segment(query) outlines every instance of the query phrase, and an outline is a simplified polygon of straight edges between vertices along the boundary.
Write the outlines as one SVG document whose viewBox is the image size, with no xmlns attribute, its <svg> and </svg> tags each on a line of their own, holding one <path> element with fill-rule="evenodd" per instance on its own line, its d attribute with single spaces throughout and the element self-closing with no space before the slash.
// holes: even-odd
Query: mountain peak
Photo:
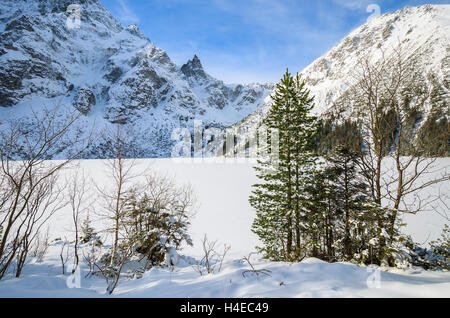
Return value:
<svg viewBox="0 0 450 318">
<path fill-rule="evenodd" d="M 208 76 L 205 72 L 204 70 L 201 62 L 197 55 L 194 55 L 193 59 L 188 61 L 188 62 L 181 67 L 181 72 L 189 79 L 193 78 L 199 80 L 208 78 Z"/>
<path fill-rule="evenodd" d="M 203 69 L 203 67 L 200 60 L 197 55 L 194 55 L 193 59 L 190 61 L 188 62 L 191 62 L 193 66 L 195 66 L 197 68 Z"/>
</svg>

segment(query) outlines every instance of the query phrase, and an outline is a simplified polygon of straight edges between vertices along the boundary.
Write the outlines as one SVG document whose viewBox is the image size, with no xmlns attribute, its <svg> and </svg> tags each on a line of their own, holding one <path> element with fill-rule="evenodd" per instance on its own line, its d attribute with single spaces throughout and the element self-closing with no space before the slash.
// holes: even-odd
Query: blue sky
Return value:
<svg viewBox="0 0 450 318">
<path fill-rule="evenodd" d="M 450 3 L 450 1 L 386 0 L 381 1 L 371 0 L 311 0 L 307 1 L 299 0 L 99 0 L 124 25 L 137 24 L 150 40 L 167 52 L 174 62 L 181 65 L 197 54 L 209 74 L 228 83 L 277 82 L 287 67 L 293 72 L 300 71 L 335 45 L 351 31 L 366 21 L 375 11 L 367 11 L 369 5 L 376 4 L 382 13 L 398 10 L 407 5 L 418 5 L 426 3 Z"/>
</svg>

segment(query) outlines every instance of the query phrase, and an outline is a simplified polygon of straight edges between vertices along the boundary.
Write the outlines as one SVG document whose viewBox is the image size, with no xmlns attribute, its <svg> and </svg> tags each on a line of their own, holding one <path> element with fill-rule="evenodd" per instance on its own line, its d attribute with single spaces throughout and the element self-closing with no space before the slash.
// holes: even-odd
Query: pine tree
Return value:
<svg viewBox="0 0 450 318">
<path fill-rule="evenodd" d="M 309 256 L 318 258 L 327 259 L 325 255 L 326 243 L 324 239 L 329 233 L 329 229 L 330 225 L 327 210 L 327 204 L 326 200 L 328 192 L 322 171 L 316 168 L 307 175 L 303 175 L 301 193 L 299 203 L 301 210 L 302 221 L 301 226 L 302 251 L 303 257 Z"/>
<path fill-rule="evenodd" d="M 357 166 L 357 153 L 344 146 L 338 146 L 327 159 L 327 166 L 324 172 L 324 178 L 328 184 L 329 191 L 327 199 L 329 203 L 327 207 L 328 213 L 332 219 L 333 238 L 336 252 L 333 256 L 335 260 L 344 261 L 355 261 L 363 263 L 375 263 L 380 264 L 387 254 L 394 252 L 394 250 L 386 246 L 387 230 L 389 222 L 389 214 L 387 210 L 375 203 L 371 195 L 369 186 L 361 176 Z"/>
<path fill-rule="evenodd" d="M 270 110 L 264 122 L 270 131 L 277 129 L 279 138 L 278 158 L 275 160 L 271 157 L 260 158 L 256 167 L 257 175 L 264 183 L 253 185 L 254 189 L 249 200 L 257 215 L 252 227 L 253 232 L 257 234 L 264 244 L 260 251 L 264 253 L 265 257 L 274 260 L 297 260 L 301 257 L 303 248 L 301 240 L 302 232 L 302 221 L 305 217 L 303 205 L 307 199 L 303 193 L 306 186 L 305 180 L 309 174 L 314 173 L 317 159 L 314 153 L 315 146 L 314 142 L 317 131 L 317 118 L 309 114 L 314 107 L 313 98 L 298 73 L 294 79 L 287 70 L 281 81 L 277 84 Z M 273 151 L 273 145 L 268 144 L 263 152 L 269 154 Z"/>
<path fill-rule="evenodd" d="M 279 138 L 278 157 L 275 161 L 271 155 L 273 145 L 263 142 L 265 149 L 261 152 L 268 155 L 258 160 L 257 175 L 262 182 L 255 185 L 249 200 L 257 215 L 252 226 L 252 231 L 257 234 L 263 244 L 258 250 L 267 258 L 278 261 L 297 261 L 305 257 L 316 257 L 328 261 L 351 261 L 368 264 L 385 264 L 388 259 L 392 265 L 400 250 L 394 245 L 402 240 L 396 224 L 394 241 L 389 240 L 390 211 L 374 200 L 370 186 L 363 177 L 358 165 L 359 151 L 350 147 L 337 145 L 321 164 L 315 154 L 315 141 L 318 130 L 318 120 L 309 114 L 315 104 L 299 75 L 294 78 L 287 71 L 272 97 L 272 104 L 264 124 L 271 130 L 277 130 Z"/>
<path fill-rule="evenodd" d="M 330 165 L 327 170 L 329 180 L 333 183 L 334 199 L 336 213 L 342 214 L 343 228 L 343 252 L 345 260 L 352 260 L 354 249 L 351 237 L 351 231 L 352 223 L 356 216 L 360 213 L 363 208 L 362 204 L 366 198 L 365 193 L 367 189 L 367 185 L 358 178 L 355 159 L 357 154 L 353 153 L 347 148 L 340 147 L 336 150 L 335 154 L 327 158 Z"/>
<path fill-rule="evenodd" d="M 84 219 L 81 228 L 81 235 L 80 242 L 84 244 L 86 243 L 93 242 L 95 246 L 96 245 L 100 246 L 102 243 L 100 238 L 93 227 L 91 226 L 91 222 L 89 216 L 90 215 L 87 215 L 85 221 Z"/>
<path fill-rule="evenodd" d="M 124 227 L 127 233 L 127 240 L 134 245 L 134 250 L 146 259 L 145 269 L 155 265 L 160 265 L 164 260 L 167 252 L 179 250 L 184 241 L 187 245 L 192 245 L 192 241 L 187 231 L 190 224 L 189 215 L 189 209 L 191 205 L 191 199 L 186 199 L 190 192 L 186 192 L 186 188 L 179 188 L 161 178 L 161 180 L 157 180 L 149 186 L 148 192 L 142 192 L 135 189 L 131 190 L 127 195 L 127 202 L 124 208 L 125 215 L 123 219 Z"/>
</svg>

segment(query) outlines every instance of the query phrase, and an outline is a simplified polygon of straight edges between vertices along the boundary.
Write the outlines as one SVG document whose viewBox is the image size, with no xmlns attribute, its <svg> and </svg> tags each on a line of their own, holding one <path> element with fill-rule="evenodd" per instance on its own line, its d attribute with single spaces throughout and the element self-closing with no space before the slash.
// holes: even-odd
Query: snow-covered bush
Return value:
<svg viewBox="0 0 450 318">
<path fill-rule="evenodd" d="M 405 245 L 405 249 L 409 256 L 412 265 L 422 267 L 428 270 L 442 269 L 446 270 L 450 270 L 450 229 L 448 225 L 445 225 L 441 237 L 434 241 L 430 242 L 429 248 L 425 248 L 420 246 L 414 242 L 409 238 Z"/>
<path fill-rule="evenodd" d="M 96 246 L 102 246 L 103 244 L 100 237 L 95 230 L 91 225 L 91 222 L 88 215 L 85 220 L 83 222 L 81 228 L 81 233 L 80 242 L 83 244 L 91 243 L 95 245 Z"/>
<path fill-rule="evenodd" d="M 134 187 L 127 191 L 125 195 L 120 197 L 123 207 L 119 216 L 118 239 L 116 244 L 105 250 L 100 256 L 99 261 L 94 263 L 95 269 L 94 273 L 99 274 L 105 278 L 107 285 L 107 293 L 112 294 L 122 276 L 133 277 L 140 277 L 147 270 L 154 266 L 168 265 L 175 266 L 179 259 L 177 252 L 183 242 L 192 246 L 192 241 L 187 231 L 195 204 L 193 193 L 190 187 L 179 187 L 170 179 L 153 175 L 147 177 L 147 182 Z M 92 229 L 87 224 L 83 229 L 84 238 L 95 237 Z"/>
<path fill-rule="evenodd" d="M 441 237 L 434 241 L 429 244 L 433 250 L 433 254 L 435 255 L 435 262 L 441 267 L 450 270 L 450 227 L 446 224 L 442 232 Z"/>
<path fill-rule="evenodd" d="M 141 256 L 141 260 L 145 260 L 144 269 L 154 266 L 163 264 L 166 258 L 166 254 L 174 254 L 173 252 L 178 250 L 183 242 L 192 245 L 192 241 L 187 231 L 190 224 L 190 219 L 195 203 L 193 193 L 190 187 L 177 187 L 172 180 L 165 177 L 149 176 L 143 191 L 136 188 L 130 191 L 126 199 L 126 203 L 124 223 L 126 228 L 127 238 L 134 246 L 134 251 Z"/>
<path fill-rule="evenodd" d="M 166 253 L 164 262 L 165 266 L 170 267 L 186 267 L 191 266 L 197 264 L 197 260 L 195 258 L 188 256 L 184 255 L 180 255 L 177 250 L 173 247 L 170 247 Z"/>
<path fill-rule="evenodd" d="M 133 246 L 128 242 L 122 242 L 112 254 L 113 249 L 108 249 L 107 252 L 102 255 L 99 262 L 94 264 L 98 272 L 106 281 L 107 286 L 106 290 L 108 294 L 112 294 L 114 290 L 117 286 L 122 275 L 122 272 L 128 262 L 129 263 L 133 255 Z"/>
</svg>

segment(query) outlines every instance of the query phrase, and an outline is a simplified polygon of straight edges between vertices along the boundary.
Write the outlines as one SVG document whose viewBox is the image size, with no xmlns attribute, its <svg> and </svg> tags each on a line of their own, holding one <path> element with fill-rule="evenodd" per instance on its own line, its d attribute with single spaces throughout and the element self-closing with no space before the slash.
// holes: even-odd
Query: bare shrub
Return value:
<svg viewBox="0 0 450 318">
<path fill-rule="evenodd" d="M 203 251 L 203 256 L 199 263 L 194 266 L 194 271 L 195 270 L 202 276 L 204 273 L 209 274 L 219 273 L 221 271 L 224 259 L 231 248 L 231 246 L 224 244 L 223 250 L 220 253 L 217 249 L 217 241 L 210 241 L 205 234 L 201 242 Z"/>
<path fill-rule="evenodd" d="M 69 242 L 66 237 L 62 242 L 62 243 L 60 251 L 60 258 L 62 266 L 62 274 L 65 274 L 66 264 L 69 259 L 70 242 Z"/>
<path fill-rule="evenodd" d="M 134 159 L 126 159 L 125 149 L 127 149 L 129 141 L 126 134 L 118 124 L 115 130 L 110 130 L 106 132 L 104 137 L 107 142 L 108 150 L 108 157 L 113 158 L 105 161 L 105 166 L 112 181 L 107 185 L 96 185 L 97 190 L 104 202 L 104 210 L 96 212 L 99 217 L 109 222 L 108 228 L 104 231 L 113 235 L 113 243 L 111 253 L 111 266 L 114 261 L 120 244 L 124 237 L 121 237 L 124 233 L 123 221 L 126 213 L 125 208 L 127 202 L 126 194 L 132 186 L 132 181 L 136 179 L 139 175 L 135 172 L 136 162 Z"/>
<path fill-rule="evenodd" d="M 81 220 L 84 215 L 88 213 L 91 208 L 92 204 L 91 197 L 91 189 L 86 179 L 84 170 L 77 169 L 75 173 L 65 182 L 68 184 L 67 195 L 72 214 L 73 227 L 74 231 L 74 260 L 75 270 L 79 263 L 79 244 L 81 239 L 80 236 L 80 231 L 82 231 L 83 224 L 81 224 Z"/>
<path fill-rule="evenodd" d="M 83 250 L 82 252 L 84 260 L 88 266 L 89 270 L 87 274 L 85 276 L 86 278 L 90 276 L 95 274 L 95 271 L 96 265 L 100 260 L 101 250 L 101 246 L 100 246 L 94 241 L 90 241 L 90 245 L 88 251 L 86 252 Z"/>
<path fill-rule="evenodd" d="M 16 261 L 15 276 L 19 277 L 35 240 L 50 217 L 65 206 L 62 193 L 64 188 L 58 185 L 58 178 L 60 170 L 67 166 L 72 158 L 80 154 L 85 148 L 80 146 L 79 152 L 72 152 L 67 160 L 59 162 L 46 162 L 46 160 L 54 157 L 69 145 L 73 146 L 83 144 L 75 138 L 70 138 L 67 133 L 69 129 L 81 115 L 77 112 L 67 113 L 63 119 L 58 107 L 51 109 L 44 109 L 39 113 L 32 111 L 32 117 L 31 122 L 33 129 L 25 128 L 21 121 L 11 121 L 7 123 L 2 123 L 2 129 L 0 133 L 0 228 L 2 228 L 2 234 L 0 238 L 0 279 L 4 277 L 11 265 Z"/>
<path fill-rule="evenodd" d="M 35 242 L 34 247 L 32 254 L 32 256 L 36 258 L 36 262 L 38 263 L 42 262 L 44 258 L 47 253 L 49 245 L 49 231 L 47 227 L 47 230 L 44 235 L 38 235 Z"/>
<path fill-rule="evenodd" d="M 243 260 L 247 262 L 251 268 L 250 270 L 246 270 L 242 272 L 242 275 L 245 279 L 249 274 L 253 274 L 259 277 L 260 275 L 271 276 L 271 271 L 267 269 L 258 269 L 260 270 L 255 269 L 255 268 L 250 261 L 251 256 L 256 253 L 250 253 L 248 256 L 243 258 Z"/>
</svg>

